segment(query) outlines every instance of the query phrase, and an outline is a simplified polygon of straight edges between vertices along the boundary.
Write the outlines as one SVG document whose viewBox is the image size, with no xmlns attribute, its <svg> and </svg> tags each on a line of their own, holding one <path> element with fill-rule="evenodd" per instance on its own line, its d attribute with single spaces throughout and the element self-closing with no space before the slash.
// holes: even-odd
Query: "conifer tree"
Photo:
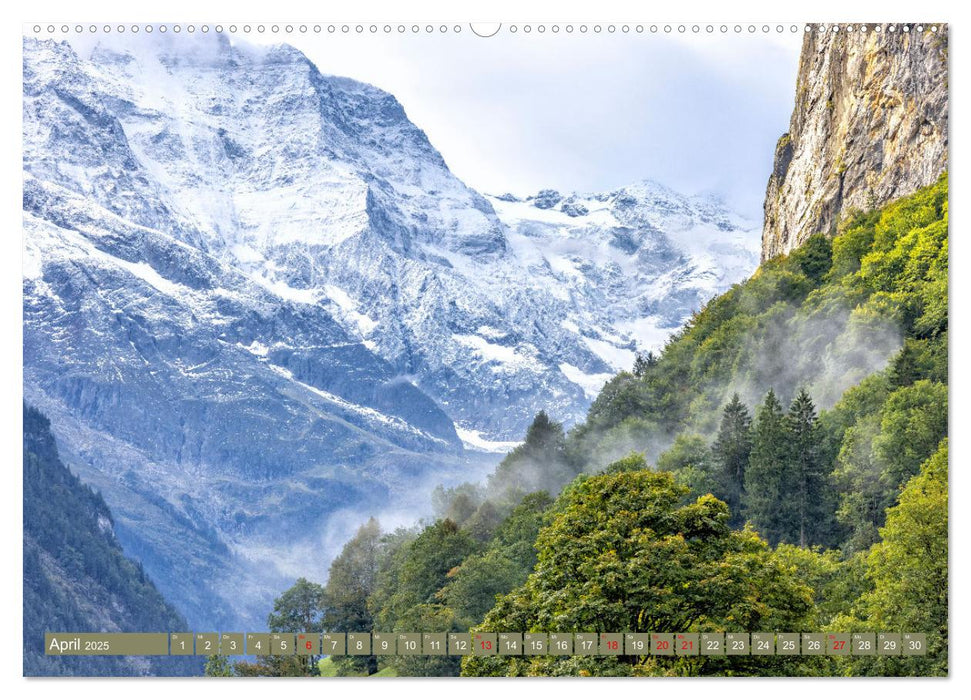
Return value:
<svg viewBox="0 0 971 700">
<path fill-rule="evenodd" d="M 646 376 L 650 369 L 657 365 L 659 357 L 652 351 L 648 351 L 647 355 L 638 354 L 636 355 L 632 371 L 634 376 L 640 378 Z"/>
<path fill-rule="evenodd" d="M 548 450 L 557 446 L 562 439 L 562 426 L 549 418 L 548 414 L 544 410 L 540 410 L 537 414 L 527 431 L 525 442 L 529 447 L 535 450 Z"/>
<path fill-rule="evenodd" d="M 489 477 L 489 488 L 493 497 L 515 500 L 528 493 L 540 490 L 555 492 L 577 474 L 567 463 L 565 452 L 566 440 L 562 424 L 551 419 L 544 410 L 537 413 L 526 434 L 524 442 L 509 453 L 498 466 L 494 474 Z"/>
<path fill-rule="evenodd" d="M 787 514 L 784 510 L 784 481 L 789 453 L 787 442 L 789 438 L 785 413 L 773 390 L 770 389 L 757 411 L 752 431 L 752 447 L 749 464 L 744 477 L 744 491 L 742 499 L 744 517 L 765 537 L 773 544 L 778 543 L 785 533 L 785 522 Z"/>
<path fill-rule="evenodd" d="M 783 540 L 803 546 L 819 543 L 826 528 L 826 505 L 828 501 L 817 417 L 812 397 L 802 388 L 791 404 L 786 418 L 788 457 L 783 489 L 783 500 L 780 509 L 790 514 L 784 526 Z"/>
<path fill-rule="evenodd" d="M 742 499 L 744 492 L 744 480 L 752 449 L 751 418 L 747 408 L 741 401 L 736 392 L 729 403 L 725 406 L 718 435 L 712 449 L 717 475 L 719 495 L 729 507 L 732 517 L 731 524 L 738 527 L 744 520 L 742 513 Z"/>
</svg>

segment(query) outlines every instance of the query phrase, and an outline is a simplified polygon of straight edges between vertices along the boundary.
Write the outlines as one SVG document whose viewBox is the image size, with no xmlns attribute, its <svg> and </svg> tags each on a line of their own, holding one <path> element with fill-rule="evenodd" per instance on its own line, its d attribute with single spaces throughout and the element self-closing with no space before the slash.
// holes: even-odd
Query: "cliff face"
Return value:
<svg viewBox="0 0 971 700">
<path fill-rule="evenodd" d="M 930 184 L 947 168 L 948 124 L 947 27 L 939 24 L 938 31 L 878 32 L 814 31 L 805 35 L 800 62 L 795 105 L 788 132 L 779 140 L 766 194 L 762 250 L 762 260 L 789 252 L 814 233 L 834 231 L 838 220 L 852 209 L 869 209 Z"/>
</svg>

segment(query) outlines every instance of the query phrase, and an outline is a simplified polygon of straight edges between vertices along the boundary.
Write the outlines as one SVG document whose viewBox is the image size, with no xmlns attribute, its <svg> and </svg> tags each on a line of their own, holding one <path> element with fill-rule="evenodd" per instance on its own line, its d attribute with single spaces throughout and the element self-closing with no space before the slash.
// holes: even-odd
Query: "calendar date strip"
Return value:
<svg viewBox="0 0 971 700">
<path fill-rule="evenodd" d="M 145 655 L 304 656 L 535 656 L 920 656 L 927 654 L 927 634 L 902 632 L 812 633 L 785 632 L 619 633 L 522 633 L 477 631 L 460 633 L 357 632 L 321 633 L 45 633 L 45 654 L 51 656 L 141 656 Z"/>
</svg>

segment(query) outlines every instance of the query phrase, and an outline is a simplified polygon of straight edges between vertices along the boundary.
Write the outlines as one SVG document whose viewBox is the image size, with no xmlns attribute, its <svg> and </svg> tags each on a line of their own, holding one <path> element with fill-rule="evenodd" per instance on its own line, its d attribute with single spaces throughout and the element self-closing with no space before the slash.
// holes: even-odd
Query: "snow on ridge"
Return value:
<svg viewBox="0 0 971 700">
<path fill-rule="evenodd" d="M 256 356 L 263 358 L 267 357 L 269 350 L 267 346 L 257 340 L 253 340 L 249 346 L 245 346 L 240 343 L 236 343 L 240 348 L 245 350 Z"/>
<path fill-rule="evenodd" d="M 76 160 L 67 141 L 53 185 L 106 210 L 97 216 L 139 221 L 214 260 L 211 291 L 182 290 L 149 266 L 128 270 L 162 293 L 208 297 L 215 309 L 266 301 L 260 291 L 220 279 L 227 269 L 242 275 L 279 300 L 307 306 L 300 314 L 328 314 L 355 340 L 391 364 L 416 376 L 416 383 L 456 421 L 507 438 L 518 436 L 539 407 L 554 411 L 567 425 L 582 419 L 589 405 L 591 378 L 630 367 L 635 352 L 691 314 L 702 301 L 746 275 L 745 231 L 733 229 L 739 219 L 714 197 L 687 197 L 649 180 L 599 193 L 565 193 L 543 190 L 529 198 L 481 196 L 453 175 L 418 125 L 412 124 L 394 97 L 349 79 L 317 76 L 297 49 L 280 48 L 243 82 L 236 76 L 265 53 L 242 49 L 235 68 L 234 47 L 214 45 L 188 62 L 162 62 L 148 49 L 129 58 L 104 53 L 80 62 L 86 91 L 102 100 L 106 114 L 120 123 L 138 174 L 127 200 L 136 203 L 112 215 L 98 183 L 116 164 L 109 155 Z M 335 109 L 348 106 L 339 120 L 317 100 L 322 85 L 330 89 Z M 38 129 L 29 144 L 34 150 L 48 148 Z M 39 63 L 49 50 L 39 46 L 28 59 Z M 24 263 L 28 276 L 38 270 L 28 251 Z M 71 93 L 77 84 L 64 81 L 63 89 Z M 260 347 L 244 348 L 261 358 Z M 228 295 L 235 304 L 219 304 Z"/>
<path fill-rule="evenodd" d="M 485 361 L 498 363 L 508 368 L 519 368 L 539 372 L 545 369 L 544 365 L 535 357 L 535 350 L 531 349 L 530 355 L 522 354 L 519 347 L 512 347 L 490 342 L 478 335 L 460 334 L 453 333 L 451 337 L 456 342 L 475 351 L 476 355 Z"/>
<path fill-rule="evenodd" d="M 592 374 L 586 373 L 575 366 L 565 362 L 558 365 L 559 369 L 569 380 L 583 389 L 584 393 L 588 398 L 593 399 L 599 394 L 605 383 L 614 376 L 612 373 L 598 373 Z"/>
<path fill-rule="evenodd" d="M 119 258 L 114 258 L 114 263 L 131 273 L 164 294 L 173 297 L 188 293 L 191 291 L 188 287 L 171 281 L 165 278 L 146 262 L 133 263 Z"/>
<path fill-rule="evenodd" d="M 359 303 L 343 290 L 331 284 L 326 284 L 323 288 L 327 296 L 338 308 L 340 316 L 353 325 L 362 337 L 370 335 L 379 324 L 369 316 L 359 311 Z"/>
<path fill-rule="evenodd" d="M 618 347 L 607 341 L 591 338 L 583 335 L 582 339 L 589 349 L 616 371 L 629 370 L 633 364 L 635 358 L 635 354 L 632 350 Z"/>
<path fill-rule="evenodd" d="M 29 236 L 25 237 L 22 253 L 22 271 L 24 279 L 36 280 L 42 277 L 43 273 L 43 256 L 31 240 Z"/>
<path fill-rule="evenodd" d="M 503 330 L 485 325 L 481 325 L 476 330 L 476 334 L 490 340 L 499 340 L 507 336 L 507 332 Z"/>
<path fill-rule="evenodd" d="M 474 451 L 498 454 L 507 453 L 521 444 L 521 441 L 495 441 L 482 437 L 482 432 L 456 424 L 455 429 L 465 448 Z"/>
<path fill-rule="evenodd" d="M 249 276 L 251 280 L 255 282 L 273 294 L 282 299 L 293 302 L 303 304 L 315 304 L 317 301 L 317 291 L 314 289 L 300 289 L 291 287 L 281 280 L 273 279 L 263 274 L 254 274 Z"/>
<path fill-rule="evenodd" d="M 143 261 L 132 262 L 116 256 L 98 247 L 81 232 L 62 228 L 44 219 L 37 218 L 31 215 L 29 219 L 32 226 L 32 234 L 26 237 L 30 240 L 25 246 L 25 278 L 29 272 L 40 276 L 42 269 L 42 261 L 52 254 L 50 250 L 42 250 L 42 246 L 54 246 L 57 250 L 57 255 L 72 256 L 84 255 L 102 266 L 117 268 L 122 270 L 166 296 L 181 299 L 195 295 L 195 290 L 166 278 L 148 263 Z"/>
<path fill-rule="evenodd" d="M 398 417 L 388 415 L 372 408 L 353 403 L 336 395 L 298 380 L 290 370 L 275 364 L 267 363 L 268 368 L 291 383 L 304 389 L 333 404 L 371 420 L 375 420 L 397 429 L 406 431 L 432 441 L 445 445 L 449 444 L 446 440 L 433 436 Z"/>
</svg>

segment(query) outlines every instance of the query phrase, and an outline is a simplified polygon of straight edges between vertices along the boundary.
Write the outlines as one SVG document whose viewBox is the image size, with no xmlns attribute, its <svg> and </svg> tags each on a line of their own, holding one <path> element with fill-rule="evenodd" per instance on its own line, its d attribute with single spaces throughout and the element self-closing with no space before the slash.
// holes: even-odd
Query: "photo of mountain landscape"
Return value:
<svg viewBox="0 0 971 700">
<path fill-rule="evenodd" d="M 596 39 L 622 46 L 614 57 L 591 37 L 455 34 L 424 50 L 421 36 L 329 60 L 328 34 L 261 38 L 224 30 L 84 35 L 25 31 L 23 54 L 24 675 L 179 676 L 948 675 L 948 35 L 946 25 L 781 25 L 772 37 L 641 37 L 644 27 Z M 907 632 L 927 636 L 920 656 L 327 656 L 49 657 L 43 653 L 44 632 L 551 633 Z M 537 171 L 510 162 L 507 188 L 499 167 L 514 149 L 479 135 L 428 128 L 412 115 L 436 111 L 439 80 L 456 104 L 429 121 L 432 126 L 483 110 L 473 81 L 430 75 L 425 52 L 449 52 L 470 76 L 506 81 L 509 96 L 487 96 L 497 115 L 511 112 L 522 127 L 483 115 Z M 691 70 L 718 85 L 725 57 L 776 67 L 731 88 L 733 108 L 712 109 L 721 93 L 699 87 Z M 521 71 L 525 55 L 570 53 L 575 93 L 563 89 L 553 58 Z M 563 98 L 546 113 L 524 108 L 530 91 Z M 422 92 L 400 77 L 411 60 L 428 82 Z M 475 63 L 500 40 L 510 63 Z M 663 117 L 667 128 L 624 130 Z M 361 74 L 331 74 L 358 59 Z"/>
</svg>

